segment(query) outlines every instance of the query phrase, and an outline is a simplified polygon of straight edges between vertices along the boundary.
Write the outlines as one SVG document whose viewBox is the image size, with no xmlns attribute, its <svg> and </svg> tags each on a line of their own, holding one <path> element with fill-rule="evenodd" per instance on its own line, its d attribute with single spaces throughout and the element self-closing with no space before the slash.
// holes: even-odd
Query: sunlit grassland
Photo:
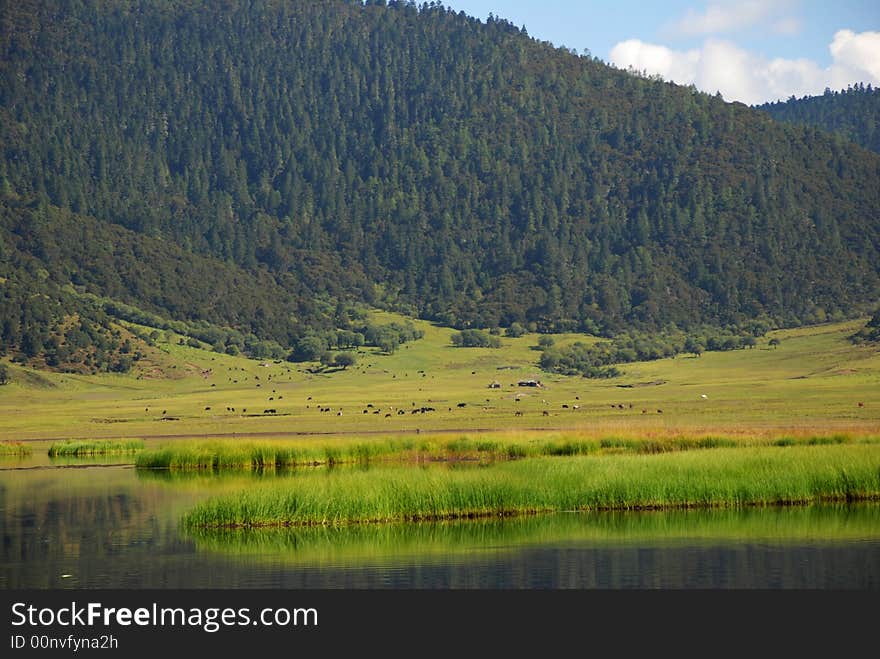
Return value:
<svg viewBox="0 0 880 659">
<path fill-rule="evenodd" d="M 590 545 L 597 546 L 683 545 L 759 543 L 785 544 L 874 539 L 880 537 L 880 505 L 847 505 L 845 515 L 838 504 L 810 506 L 753 507 L 724 510 L 682 510 L 572 514 L 524 515 L 501 520 L 490 518 L 422 523 L 361 524 L 341 526 L 301 526 L 258 528 L 190 528 L 186 533 L 201 550 L 248 557 L 258 561 L 294 565 L 356 565 L 363 562 L 401 564 L 409 561 L 422 562 L 434 555 L 445 561 L 455 554 L 502 554 L 530 546 Z"/>
<path fill-rule="evenodd" d="M 289 480 L 275 487 L 265 487 L 203 502 L 184 518 L 189 527 L 240 527 L 322 525 L 510 516 L 544 512 L 750 506 L 867 500 L 880 497 L 880 451 L 876 444 L 729 448 L 648 455 L 612 455 L 541 458 L 504 462 L 477 469 L 396 469 L 344 470 L 333 478 Z"/>
<path fill-rule="evenodd" d="M 448 431 L 573 431 L 593 437 L 664 437 L 679 436 L 770 437 L 843 433 L 856 436 L 880 434 L 880 352 L 875 348 L 851 345 L 845 338 L 864 324 L 860 321 L 773 332 L 782 344 L 772 349 L 763 338 L 757 348 L 622 365 L 622 377 L 597 380 L 546 374 L 538 370 L 537 334 L 502 339 L 502 349 L 464 349 L 451 346 L 452 330 L 416 320 L 426 337 L 403 345 L 395 354 L 385 355 L 372 348 L 362 350 L 356 367 L 311 373 L 312 364 L 261 362 L 173 344 L 160 344 L 149 368 L 127 375 L 86 375 L 35 373 L 10 364 L 13 382 L 0 388 L 0 439 L 157 437 L 162 436 L 282 436 L 293 433 L 360 435 Z M 538 378 L 546 385 L 539 389 L 515 386 L 521 378 Z M 567 335 L 555 337 L 558 344 L 593 338 Z M 403 319 L 392 314 L 378 313 L 377 322 Z M 428 406 L 434 411 L 412 413 Z M 165 375 L 154 378 L 157 367 Z"/>
</svg>

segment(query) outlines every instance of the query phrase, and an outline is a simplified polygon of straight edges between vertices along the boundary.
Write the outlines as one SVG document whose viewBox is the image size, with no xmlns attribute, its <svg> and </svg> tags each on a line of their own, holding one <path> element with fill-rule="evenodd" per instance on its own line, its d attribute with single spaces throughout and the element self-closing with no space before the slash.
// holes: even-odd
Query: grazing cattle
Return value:
<svg viewBox="0 0 880 659">
<path fill-rule="evenodd" d="M 167 410 L 163 410 L 162 413 L 164 415 L 168 414 L 167 413 Z"/>
<path fill-rule="evenodd" d="M 368 414 L 369 412 L 369 410 L 364 409 L 362 413 L 364 414 Z"/>
<path fill-rule="evenodd" d="M 624 405 L 622 404 L 618 404 L 618 408 L 620 409 L 624 409 Z"/>
<path fill-rule="evenodd" d="M 859 402 L 858 404 L 858 408 L 859 406 L 860 408 L 864 407 L 864 403 L 863 402 Z"/>
<path fill-rule="evenodd" d="M 515 412 L 515 416 L 520 417 L 524 416 L 523 415 L 523 412 L 518 410 L 518 411 Z"/>
<path fill-rule="evenodd" d="M 203 409 L 205 409 L 205 411 L 210 411 L 211 409 L 211 407 L 207 406 Z"/>
<path fill-rule="evenodd" d="M 461 402 L 457 404 L 458 409 L 459 408 L 463 408 L 467 405 L 466 404 L 465 402 Z"/>
<path fill-rule="evenodd" d="M 663 412 L 663 410 L 661 409 L 657 409 L 657 413 L 660 414 L 664 413 Z"/>
<path fill-rule="evenodd" d="M 563 404 L 562 407 L 564 409 L 568 409 L 569 406 L 567 404 Z"/>
<path fill-rule="evenodd" d="M 274 401 L 274 397 L 269 397 L 268 400 L 270 401 Z"/>
<path fill-rule="evenodd" d="M 373 404 L 367 404 L 367 408 L 372 408 L 374 407 Z"/>
<path fill-rule="evenodd" d="M 642 409 L 642 414 L 646 414 L 647 412 L 647 410 L 646 409 Z"/>
<path fill-rule="evenodd" d="M 380 410 L 376 410 L 372 412 L 374 413 L 372 414 L 380 414 Z"/>
<path fill-rule="evenodd" d="M 543 416 L 549 416 L 549 412 L 545 410 L 542 413 Z"/>
<path fill-rule="evenodd" d="M 573 409 L 579 409 L 580 406 L 576 404 L 574 406 L 573 404 Z"/>
<path fill-rule="evenodd" d="M 271 409 L 264 409 L 263 414 L 275 414 L 276 412 L 277 411 L 273 408 L 269 408 Z"/>
<path fill-rule="evenodd" d="M 337 416 L 342 416 L 343 412 L 342 414 L 342 411 L 338 411 L 337 414 Z"/>
<path fill-rule="evenodd" d="M 388 418 L 392 416 L 390 413 L 386 413 L 385 416 L 385 418 Z"/>
</svg>

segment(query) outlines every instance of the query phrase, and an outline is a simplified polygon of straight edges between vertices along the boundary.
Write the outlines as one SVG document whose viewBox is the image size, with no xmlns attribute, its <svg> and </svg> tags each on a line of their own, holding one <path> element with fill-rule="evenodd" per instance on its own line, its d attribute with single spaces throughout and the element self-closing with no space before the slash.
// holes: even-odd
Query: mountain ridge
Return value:
<svg viewBox="0 0 880 659">
<path fill-rule="evenodd" d="M 337 304 L 383 305 L 459 328 L 533 323 L 538 329 L 612 334 L 626 328 L 735 324 L 762 317 L 775 327 L 864 313 L 876 302 L 880 288 L 880 158 L 809 127 L 780 125 L 762 112 L 669 83 L 647 80 L 532 39 L 502 18 L 481 22 L 433 3 L 317 2 L 216 3 L 103 0 L 76 4 L 50 1 L 6 5 L 0 12 L 3 55 L 0 73 L 0 192 L 7 201 L 7 230 L 25 213 L 44 213 L 50 225 L 69 210 L 106 237 L 125 226 L 132 249 L 141 235 L 158 268 L 156 238 L 173 247 L 177 255 L 266 285 L 248 284 L 250 312 L 200 306 L 203 294 L 180 287 L 162 302 L 146 274 L 115 294 L 121 301 L 172 317 L 230 325 L 291 348 L 314 328 L 332 326 Z M 60 288 L 71 271 L 87 271 L 100 256 L 93 250 L 66 250 L 66 268 L 48 267 Z M 52 267 L 53 255 L 34 241 L 16 240 L 13 248 Z M 110 268 L 98 268 L 103 279 L 90 282 L 93 293 L 110 284 Z"/>
</svg>

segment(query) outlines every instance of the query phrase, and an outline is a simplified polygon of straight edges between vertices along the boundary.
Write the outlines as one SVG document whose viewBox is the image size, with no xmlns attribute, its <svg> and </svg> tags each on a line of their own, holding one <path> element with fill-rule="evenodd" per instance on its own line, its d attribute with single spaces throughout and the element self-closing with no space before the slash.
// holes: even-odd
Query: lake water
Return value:
<svg viewBox="0 0 880 659">
<path fill-rule="evenodd" d="M 166 473 L 142 473 L 126 465 L 105 466 L 131 458 L 84 460 L 53 461 L 35 452 L 34 458 L 0 458 L 0 589 L 124 588 L 567 589 L 814 589 L 880 590 L 880 504 L 636 513 L 567 513 L 488 521 L 287 530 L 184 532 L 178 522 L 190 506 L 208 496 L 238 491 L 268 479 L 304 477 L 300 474 L 261 476 L 253 474 L 172 476 Z"/>
</svg>

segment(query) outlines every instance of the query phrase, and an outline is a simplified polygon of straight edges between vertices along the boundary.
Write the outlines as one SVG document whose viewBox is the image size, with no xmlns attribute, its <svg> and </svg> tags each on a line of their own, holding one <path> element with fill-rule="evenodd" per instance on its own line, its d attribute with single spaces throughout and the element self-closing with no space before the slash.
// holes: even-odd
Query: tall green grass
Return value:
<svg viewBox="0 0 880 659">
<path fill-rule="evenodd" d="M 750 443 L 721 437 L 646 439 L 620 438 L 584 439 L 564 436 L 542 441 L 488 439 L 479 437 L 473 438 L 465 435 L 455 438 L 402 438 L 349 441 L 341 440 L 319 443 L 268 441 L 248 441 L 176 442 L 157 449 L 142 451 L 135 462 L 139 469 L 204 470 L 260 470 L 295 467 L 391 461 L 415 462 L 426 461 L 465 460 L 487 462 L 546 456 L 577 456 L 620 453 L 649 454 L 744 446 Z M 808 444 L 841 443 L 837 441 L 819 441 L 825 438 L 812 438 Z"/>
<path fill-rule="evenodd" d="M 848 501 L 880 498 L 880 451 L 869 445 L 831 445 L 779 448 L 772 447 L 744 448 L 642 455 L 611 455 L 529 459 L 469 470 L 403 469 L 378 469 L 340 474 L 335 478 L 294 480 L 284 484 L 203 502 L 186 517 L 185 525 L 197 527 L 241 527 L 310 525 L 429 520 L 503 516 L 551 511 L 616 510 L 790 504 L 804 504 L 822 501 Z"/>
<path fill-rule="evenodd" d="M 202 470 L 222 471 L 227 470 L 261 470 L 305 466 L 332 465 L 350 462 L 367 462 L 395 454 L 402 455 L 414 449 L 411 442 L 395 440 L 382 440 L 374 442 L 311 444 L 300 444 L 276 442 L 236 442 L 232 441 L 200 442 L 177 442 L 172 445 L 142 452 L 136 459 L 136 467 L 140 469 Z"/>
<path fill-rule="evenodd" d="M 48 450 L 49 457 L 99 455 L 122 454 L 134 453 L 144 448 L 144 442 L 140 439 L 122 439 L 120 440 L 69 440 L 53 443 Z"/>
</svg>

